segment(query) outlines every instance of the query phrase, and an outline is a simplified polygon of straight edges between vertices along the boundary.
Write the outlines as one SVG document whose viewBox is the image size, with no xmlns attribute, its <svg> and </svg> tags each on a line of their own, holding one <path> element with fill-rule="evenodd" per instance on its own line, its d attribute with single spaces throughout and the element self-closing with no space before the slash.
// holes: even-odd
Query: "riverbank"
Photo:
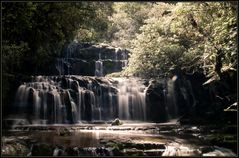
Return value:
<svg viewBox="0 0 239 158">
<path fill-rule="evenodd" d="M 97 124 L 90 124 L 68 125 L 67 126 L 57 125 L 48 126 L 40 125 L 15 127 L 14 129 L 3 132 L 3 145 L 2 150 L 3 156 L 9 156 L 18 155 L 25 156 L 58 156 L 62 155 L 71 156 L 236 156 L 237 148 L 237 143 L 236 126 L 224 126 L 224 128 L 217 126 L 197 126 L 181 125 L 174 123 L 156 124 L 158 123 L 128 123 L 118 126 L 112 126 L 107 123 L 99 123 Z"/>
</svg>

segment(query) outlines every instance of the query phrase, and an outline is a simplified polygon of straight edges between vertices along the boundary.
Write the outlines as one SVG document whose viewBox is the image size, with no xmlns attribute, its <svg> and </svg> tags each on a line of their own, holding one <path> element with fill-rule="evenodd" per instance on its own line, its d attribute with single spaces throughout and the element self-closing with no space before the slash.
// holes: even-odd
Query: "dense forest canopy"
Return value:
<svg viewBox="0 0 239 158">
<path fill-rule="evenodd" d="M 22 73 L 25 74 L 42 74 L 47 73 L 48 69 L 45 65 L 51 65 L 55 57 L 60 56 L 63 49 L 67 44 L 75 39 L 84 42 L 103 42 L 128 49 L 131 52 L 128 67 L 119 75 L 147 77 L 155 77 L 167 75 L 170 70 L 179 68 L 189 73 L 197 71 L 203 71 L 205 75 L 214 79 L 220 79 L 220 75 L 224 72 L 229 71 L 236 71 L 237 63 L 236 57 L 237 53 L 237 2 L 193 2 L 189 3 L 183 2 L 174 3 L 152 2 L 70 2 L 65 3 L 61 2 L 48 3 L 38 2 L 3 2 L 2 7 L 2 42 L 3 72 L 10 74 Z"/>
<path fill-rule="evenodd" d="M 131 5 L 124 6 L 124 8 L 113 14 L 114 20 L 118 27 L 119 31 L 115 33 L 115 36 L 124 35 L 117 38 L 116 39 L 119 46 L 124 46 L 131 50 L 131 57 L 129 60 L 129 65 L 123 73 L 125 75 L 131 75 L 154 77 L 166 74 L 172 69 L 178 67 L 189 73 L 196 71 L 203 71 L 205 75 L 214 79 L 219 79 L 221 74 L 226 71 L 236 71 L 237 63 L 236 57 L 237 53 L 237 19 L 236 15 L 237 13 L 236 4 L 227 2 L 214 2 L 180 3 L 172 4 L 159 2 L 151 4 L 149 3 L 145 4 Z M 124 3 L 122 4 L 116 4 L 116 6 L 122 7 Z M 135 10 L 131 8 L 135 5 Z M 124 26 L 130 23 L 132 24 L 128 26 Z M 119 20 L 122 16 L 123 20 Z M 133 10 L 136 12 L 132 14 Z M 117 24 L 121 22 L 123 24 Z"/>
<path fill-rule="evenodd" d="M 103 37 L 104 37 L 107 30 L 107 15 L 111 13 L 110 3 L 94 2 L 72 2 L 66 3 L 62 2 L 52 3 L 18 2 L 4 2 L 2 6 L 2 28 L 3 36 L 2 34 L 3 44 L 3 71 L 9 73 L 37 74 L 41 73 L 45 73 L 48 71 L 44 64 L 51 64 L 55 57 L 59 56 L 65 45 L 76 39 L 80 41 L 98 41 Z"/>
</svg>

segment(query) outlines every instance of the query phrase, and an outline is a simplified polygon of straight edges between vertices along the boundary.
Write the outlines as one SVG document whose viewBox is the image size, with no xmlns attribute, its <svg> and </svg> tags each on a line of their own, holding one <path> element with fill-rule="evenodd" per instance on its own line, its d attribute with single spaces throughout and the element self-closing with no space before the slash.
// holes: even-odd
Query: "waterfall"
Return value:
<svg viewBox="0 0 239 158">
<path fill-rule="evenodd" d="M 95 60 L 95 76 L 103 76 L 103 63 L 101 59 L 101 53 L 99 53 L 99 58 L 96 62 Z"/>
<path fill-rule="evenodd" d="M 64 54 L 60 57 L 56 58 L 55 63 L 55 65 L 54 74 L 61 75 L 77 75 L 92 76 L 96 76 L 101 77 L 114 72 L 118 72 L 122 70 L 125 66 L 127 66 L 128 55 L 128 51 L 124 49 L 112 47 L 108 45 L 96 44 L 84 43 L 80 43 L 76 41 L 74 41 L 66 46 L 63 52 Z"/>
<path fill-rule="evenodd" d="M 36 117 L 36 119 L 39 119 L 40 117 L 40 110 L 41 106 L 40 108 L 41 100 L 41 98 L 39 96 L 39 91 L 34 90 L 33 97 L 34 111 L 34 113 Z"/>
<path fill-rule="evenodd" d="M 135 120 L 146 121 L 146 109 L 145 96 L 146 88 L 138 79 L 116 78 L 102 78 L 101 80 L 94 77 L 85 77 L 73 75 L 69 76 L 35 76 L 31 82 L 20 85 L 16 94 L 16 99 L 15 103 L 20 109 L 23 107 L 32 108 L 33 110 L 31 121 L 39 123 L 41 122 L 53 124 L 70 123 L 76 123 L 84 121 L 103 121 L 112 120 L 118 117 L 124 120 Z M 28 101 L 32 99 L 32 103 Z"/>
<path fill-rule="evenodd" d="M 167 113 L 169 117 L 169 119 L 173 119 L 173 118 L 177 117 L 178 113 L 176 98 L 174 88 L 175 90 L 175 81 L 177 80 L 177 76 L 175 76 L 171 79 L 168 79 L 165 84 L 166 84 L 167 88 L 165 89 L 165 93 L 164 93 L 166 109 Z"/>
<path fill-rule="evenodd" d="M 120 78 L 113 78 L 119 82 L 117 86 L 119 90 L 118 96 L 119 116 L 120 119 L 133 120 L 141 120 L 145 121 L 146 119 L 146 104 L 145 100 L 146 88 L 144 85 L 139 83 L 139 81 L 134 78 L 130 79 Z"/>
<path fill-rule="evenodd" d="M 122 54 L 122 66 L 121 64 L 122 68 L 126 67 L 128 62 L 128 59 L 127 54 L 125 49 Z"/>
<path fill-rule="evenodd" d="M 28 101 L 29 92 L 30 88 L 28 87 L 27 86 L 24 82 L 22 85 L 20 85 L 17 91 L 15 99 L 15 105 L 17 105 L 17 107 L 27 107 Z"/>
<path fill-rule="evenodd" d="M 56 91 L 52 91 L 52 95 L 54 96 L 54 123 L 61 123 L 62 122 L 60 117 L 61 113 L 61 108 L 62 106 L 60 94 Z"/>
<path fill-rule="evenodd" d="M 154 95 L 148 95 L 148 89 L 139 78 L 108 78 L 104 76 L 108 73 L 121 71 L 127 65 L 128 59 L 128 52 L 124 49 L 111 47 L 106 45 L 81 44 L 77 42 L 73 42 L 67 46 L 63 58 L 56 58 L 56 69 L 59 75 L 57 76 L 33 76 L 31 82 L 24 83 L 20 85 L 16 93 L 15 104 L 19 113 L 23 113 L 27 115 L 27 119 L 40 120 L 50 124 L 69 123 L 77 123 L 87 121 L 104 121 L 113 120 L 117 118 L 124 120 L 147 121 L 151 117 L 155 120 L 163 118 L 162 115 L 167 115 L 163 121 L 177 116 L 178 112 L 184 108 L 184 103 L 187 107 L 191 104 L 190 100 L 195 101 L 190 82 L 178 82 L 177 75 L 171 79 L 167 79 L 163 85 L 162 89 L 157 90 L 151 87 L 149 91 L 159 91 Z M 146 91 L 148 96 L 147 101 L 148 106 L 146 106 Z M 179 103 L 178 98 L 183 99 L 183 103 Z M 82 72 L 85 76 L 80 76 Z M 152 117 L 149 115 L 154 113 Z M 89 73 L 85 71 L 90 71 Z M 70 74 L 75 73 L 75 75 Z"/>
</svg>

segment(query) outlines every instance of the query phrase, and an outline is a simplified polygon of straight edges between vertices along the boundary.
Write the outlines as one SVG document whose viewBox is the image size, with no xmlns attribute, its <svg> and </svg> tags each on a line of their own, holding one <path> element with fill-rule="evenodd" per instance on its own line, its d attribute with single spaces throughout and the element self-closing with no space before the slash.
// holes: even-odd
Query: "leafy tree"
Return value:
<svg viewBox="0 0 239 158">
<path fill-rule="evenodd" d="M 31 75 L 37 75 L 41 74 L 46 75 L 52 75 L 55 58 L 59 56 L 64 49 L 65 46 L 76 38 L 82 41 L 90 41 L 104 39 L 108 25 L 107 15 L 110 14 L 111 8 L 111 3 L 95 2 L 89 2 L 84 1 L 80 2 L 3 2 L 1 10 L 2 14 L 2 56 L 3 76 L 2 80 L 3 90 L 3 104 L 6 105 L 10 104 L 15 91 L 19 83 L 18 82 L 22 77 L 26 78 Z M 78 31 L 83 29 L 93 35 L 95 35 L 89 38 L 80 31 Z"/>
<path fill-rule="evenodd" d="M 131 57 L 129 60 L 129 66 L 123 73 L 127 75 L 136 75 L 144 77 L 154 77 L 167 74 L 169 70 L 178 67 L 188 72 L 204 70 L 204 73 L 213 79 L 219 79 L 222 72 L 229 70 L 235 70 L 237 64 L 236 57 L 236 53 L 237 49 L 236 44 L 236 27 L 236 10 L 234 4 L 227 2 L 199 2 L 197 3 L 179 3 L 175 4 L 155 3 L 148 15 L 149 19 L 145 20 L 146 23 L 140 28 L 140 32 L 133 41 L 131 52 L 132 52 Z"/>
<path fill-rule="evenodd" d="M 144 20 L 147 19 L 147 13 L 152 3 L 140 2 L 126 2 L 128 3 L 120 2 L 114 2 L 113 7 L 114 13 L 108 19 L 112 22 L 111 23 L 108 30 L 108 40 L 111 41 L 111 44 L 117 46 L 124 48 L 128 48 L 132 45 L 130 45 L 130 41 L 135 38 L 135 34 L 139 32 L 139 28 L 144 24 Z"/>
<path fill-rule="evenodd" d="M 59 2 L 55 3 L 31 2 L 4 2 L 2 6 L 2 18 L 3 46 L 4 72 L 9 73 L 38 74 L 46 74 L 49 70 L 49 66 L 47 67 L 44 65 L 51 65 L 56 56 L 58 56 L 66 44 L 72 41 L 76 38 L 84 41 L 89 40 L 100 40 L 105 35 L 104 33 L 107 28 L 107 20 L 106 16 L 110 13 L 111 3 L 87 2 Z M 91 38 L 87 38 L 88 35 L 83 35 L 82 30 L 84 30 L 90 34 L 95 34 Z"/>
</svg>

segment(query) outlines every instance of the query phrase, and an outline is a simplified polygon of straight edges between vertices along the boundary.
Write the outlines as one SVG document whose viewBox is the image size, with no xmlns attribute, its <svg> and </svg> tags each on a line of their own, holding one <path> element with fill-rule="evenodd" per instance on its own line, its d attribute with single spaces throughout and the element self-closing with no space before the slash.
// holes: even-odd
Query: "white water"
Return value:
<svg viewBox="0 0 239 158">
<path fill-rule="evenodd" d="M 94 77 L 70 76 L 61 77 L 57 76 L 37 76 L 32 80 L 34 81 L 20 85 L 16 94 L 16 99 L 15 103 L 19 109 L 26 108 L 33 108 L 33 114 L 28 114 L 33 116 L 34 122 L 43 122 L 39 120 L 45 120 L 44 122 L 56 124 L 67 123 L 72 119 L 75 124 L 84 120 L 95 121 L 104 121 L 113 120 L 117 117 L 124 120 L 146 121 L 146 102 L 145 104 L 146 87 L 141 83 L 139 79 L 133 78 L 129 79 L 125 78 L 102 78 L 103 83 L 97 85 Z M 78 80 L 87 83 L 84 88 L 80 86 Z M 63 79 L 65 80 L 66 87 L 63 88 L 61 84 Z M 32 97 L 33 103 L 29 102 L 30 97 Z"/>
<path fill-rule="evenodd" d="M 146 103 L 145 99 L 146 93 L 146 87 L 136 79 L 134 78 L 129 79 L 121 78 L 114 78 L 114 80 L 118 81 L 118 85 L 117 86 L 119 91 L 118 96 L 119 116 L 120 119 L 131 120 L 146 120 Z"/>
<path fill-rule="evenodd" d="M 103 76 L 103 63 L 101 59 L 101 53 L 99 53 L 99 58 L 96 62 L 95 60 L 95 76 Z"/>
</svg>

